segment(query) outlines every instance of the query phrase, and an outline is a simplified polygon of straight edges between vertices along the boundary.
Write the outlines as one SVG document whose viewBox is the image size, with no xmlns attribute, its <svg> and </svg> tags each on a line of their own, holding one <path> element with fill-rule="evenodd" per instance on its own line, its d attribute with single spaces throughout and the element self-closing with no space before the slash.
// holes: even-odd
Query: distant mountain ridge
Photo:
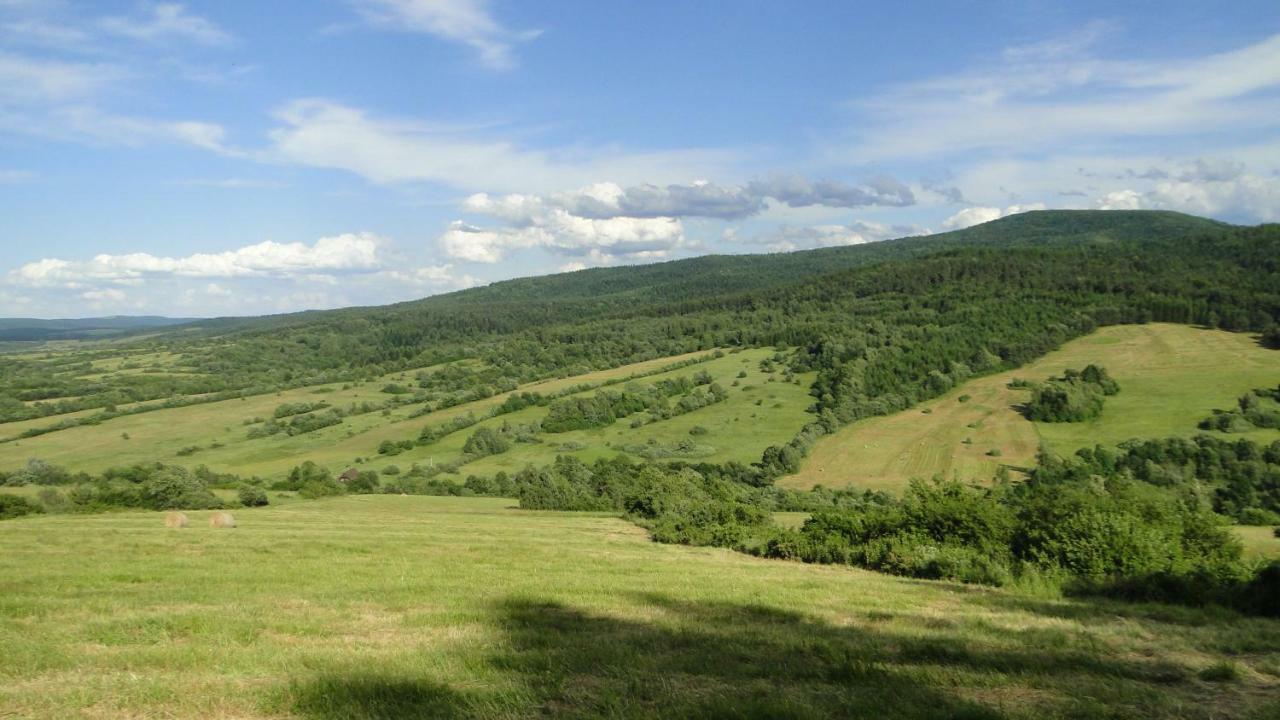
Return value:
<svg viewBox="0 0 1280 720">
<path fill-rule="evenodd" d="M 198 318 L 173 318 L 158 316 L 109 316 L 104 317 L 65 319 L 0 318 L 0 341 L 31 341 L 89 339 L 101 339 L 121 336 L 147 330 L 197 322 Z"/>
<path fill-rule="evenodd" d="M 708 255 L 648 264 L 606 267 L 499 281 L 488 285 L 388 305 L 315 310 L 279 315 L 216 318 L 173 329 L 179 333 L 218 334 L 378 315 L 498 313 L 508 312 L 524 316 L 538 308 L 579 306 L 586 315 L 598 315 L 605 305 L 632 309 L 653 303 L 699 302 L 711 297 L 760 292 L 840 271 L 968 247 L 1003 247 L 1048 246 L 1152 240 L 1221 233 L 1240 226 L 1172 211 L 1046 210 L 1024 212 L 960 230 L 853 245 L 784 252 L 735 255 Z"/>
</svg>

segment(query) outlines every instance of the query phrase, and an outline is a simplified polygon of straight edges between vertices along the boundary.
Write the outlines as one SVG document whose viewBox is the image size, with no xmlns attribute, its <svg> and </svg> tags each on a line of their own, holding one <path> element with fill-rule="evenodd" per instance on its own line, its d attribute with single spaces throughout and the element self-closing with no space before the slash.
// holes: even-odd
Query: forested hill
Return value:
<svg viewBox="0 0 1280 720">
<path fill-rule="evenodd" d="M 779 287 L 812 277 L 883 262 L 905 259 L 963 247 L 1015 247 L 1141 241 L 1221 233 L 1234 226 L 1208 219 L 1167 211 L 1101 211 L 1053 210 L 1022 213 L 969 228 L 938 234 L 857 245 L 781 253 L 746 255 L 712 255 L 645 265 L 590 269 L 567 273 L 515 279 L 428 298 L 376 308 L 354 308 L 255 318 L 227 318 L 197 323 L 186 329 L 220 333 L 322 322 L 340 317 L 390 317 L 408 314 L 452 313 L 482 309 L 496 313 L 527 312 L 530 304 L 573 308 L 572 318 L 616 308 L 634 308 L 681 301 L 700 300 Z"/>
</svg>

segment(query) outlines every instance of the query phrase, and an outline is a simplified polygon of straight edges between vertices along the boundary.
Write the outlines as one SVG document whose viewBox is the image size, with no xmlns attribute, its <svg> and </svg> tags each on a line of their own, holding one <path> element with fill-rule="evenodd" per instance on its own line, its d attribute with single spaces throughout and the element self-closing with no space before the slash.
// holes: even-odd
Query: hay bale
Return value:
<svg viewBox="0 0 1280 720">
<path fill-rule="evenodd" d="M 165 518 L 165 527 L 170 528 L 178 529 L 188 527 L 189 523 L 188 517 L 183 512 L 168 512 Z"/>
<path fill-rule="evenodd" d="M 216 528 L 233 528 L 237 526 L 233 517 L 230 513 L 222 512 L 217 512 L 212 515 L 210 522 L 211 527 Z"/>
</svg>

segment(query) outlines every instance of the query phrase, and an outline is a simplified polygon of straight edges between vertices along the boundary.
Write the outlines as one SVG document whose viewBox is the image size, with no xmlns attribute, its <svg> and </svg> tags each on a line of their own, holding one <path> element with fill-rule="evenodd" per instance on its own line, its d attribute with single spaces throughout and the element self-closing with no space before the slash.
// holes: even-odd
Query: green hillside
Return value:
<svg viewBox="0 0 1280 720">
<path fill-rule="evenodd" d="M 941 397 L 891 415 L 862 420 L 820 440 L 799 472 L 778 481 L 787 487 L 852 486 L 900 492 L 910 478 L 957 475 L 967 480 L 990 481 L 999 467 L 1028 468 L 1034 466 L 1036 453 L 1042 445 L 1063 456 L 1097 444 L 1112 446 L 1133 438 L 1189 437 L 1202 432 L 1196 426 L 1216 408 L 1232 407 L 1242 393 L 1280 383 L 1280 353 L 1260 346 L 1256 337 L 1179 325 L 1149 324 L 1110 327 L 1076 340 L 1020 368 L 965 382 Z M 1070 368 L 1081 368 L 1091 363 L 1103 365 L 1120 384 L 1122 392 L 1108 400 L 1100 417 L 1082 423 L 1033 423 L 1019 411 L 1030 391 L 1008 386 L 1014 378 L 1042 380 Z M 1218 436 L 1249 439 L 1264 444 L 1280 439 L 1280 429 L 1263 429 Z"/>
</svg>

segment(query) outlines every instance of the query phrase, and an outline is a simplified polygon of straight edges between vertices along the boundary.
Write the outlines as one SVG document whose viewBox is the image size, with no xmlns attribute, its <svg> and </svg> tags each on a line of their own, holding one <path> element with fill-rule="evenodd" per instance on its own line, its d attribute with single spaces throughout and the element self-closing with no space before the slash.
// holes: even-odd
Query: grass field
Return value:
<svg viewBox="0 0 1280 720">
<path fill-rule="evenodd" d="M 158 512 L 42 517 L 0 523 L 0 717 L 481 718 L 567 717 L 1270 718 L 1280 711 L 1280 622 L 1179 608 L 1031 598 L 997 590 L 901 579 L 850 569 L 755 559 L 728 551 L 654 544 L 638 528 L 613 517 L 512 510 L 510 500 L 364 496 L 237 511 L 238 529 L 214 531 L 199 512 L 188 530 L 165 530 Z"/>
<path fill-rule="evenodd" d="M 899 491 L 911 477 L 958 476 L 964 479 L 989 479 L 1001 464 L 1019 468 L 1031 466 L 1041 442 L 1062 455 L 1093 444 L 1113 445 L 1128 439 L 1195 435 L 1197 423 L 1215 408 L 1233 408 L 1238 397 L 1252 388 L 1273 387 L 1280 381 L 1280 352 L 1261 347 L 1253 336 L 1168 324 L 1109 326 L 1016 370 L 972 380 L 941 397 L 893 415 L 863 420 L 819 441 L 799 473 L 780 480 L 780 484 L 796 488 L 850 486 Z M 1079 423 L 1034 423 L 1025 419 L 1016 408 L 1028 398 L 1028 391 L 1007 388 L 1011 378 L 1041 381 L 1070 367 L 1079 369 L 1090 363 L 1103 365 L 1121 385 L 1121 393 L 1107 399 L 1101 418 Z M 1280 430 L 1261 430 L 1229 435 L 1267 442 L 1280 439 Z"/>
<path fill-rule="evenodd" d="M 1274 526 L 1235 526 L 1234 530 L 1243 542 L 1245 550 L 1245 556 L 1249 558 L 1275 558 L 1280 559 L 1280 537 L 1276 537 Z"/>
<path fill-rule="evenodd" d="M 474 427 L 453 434 L 435 443 L 390 458 L 377 454 L 380 442 L 416 439 L 421 428 L 471 413 L 481 416 L 506 399 L 505 394 L 411 418 L 416 405 L 346 417 L 341 424 L 291 437 L 283 434 L 249 440 L 245 420 L 270 416 L 279 404 L 324 400 L 337 408 L 360 402 L 385 402 L 389 396 L 380 389 L 391 380 L 412 385 L 414 370 L 362 383 L 313 386 L 263 395 L 146 412 L 0 444 L 0 469 L 13 469 L 35 457 L 73 469 L 93 472 L 138 462 L 156 461 L 189 466 L 203 464 L 220 471 L 274 478 L 308 459 L 339 472 L 364 458 L 369 468 L 380 469 L 392 464 L 406 469 L 413 463 L 445 462 L 457 458 Z M 773 349 L 751 349 L 714 358 L 706 352 L 650 360 L 609 370 L 524 385 L 519 390 L 550 394 L 576 385 L 643 376 L 643 382 L 687 376 L 704 369 L 730 391 L 730 400 L 634 430 L 626 418 L 607 428 L 543 435 L 544 443 L 517 445 L 509 452 L 466 465 L 464 473 L 492 474 L 551 462 L 557 454 L 571 454 L 587 460 L 620 454 L 615 445 L 672 444 L 688 437 L 696 424 L 710 431 L 696 440 L 713 449 L 698 460 L 755 462 L 767 445 L 786 442 L 812 417 L 805 412 L 812 401 L 807 392 L 812 376 L 799 376 L 800 384 L 781 382 L 781 372 L 769 376 L 758 368 L 759 361 L 774 354 Z M 0 437 L 12 437 L 31 427 L 46 427 L 64 418 L 85 416 L 97 411 L 83 412 L 0 425 Z M 546 408 L 533 407 L 480 423 L 489 426 L 537 421 L 546 413 Z M 705 359 L 696 365 L 659 373 L 669 365 L 699 357 Z M 180 455 L 195 446 L 195 453 Z"/>
</svg>

